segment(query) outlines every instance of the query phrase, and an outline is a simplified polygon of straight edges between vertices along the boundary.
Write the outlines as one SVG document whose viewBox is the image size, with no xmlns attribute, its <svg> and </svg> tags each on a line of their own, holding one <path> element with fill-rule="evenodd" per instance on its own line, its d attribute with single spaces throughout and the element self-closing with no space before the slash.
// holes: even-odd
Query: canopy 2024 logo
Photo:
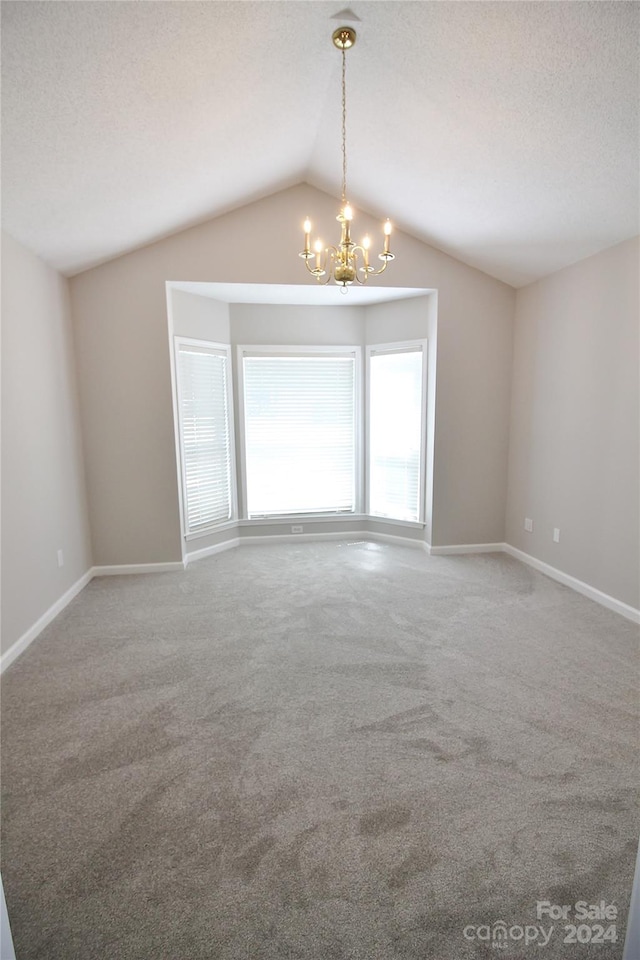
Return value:
<svg viewBox="0 0 640 960">
<path fill-rule="evenodd" d="M 595 905 L 582 900 L 570 905 L 553 904 L 549 901 L 538 901 L 536 905 L 536 919 L 543 922 L 522 925 L 514 924 L 510 926 L 503 920 L 494 921 L 490 924 L 468 925 L 462 930 L 465 940 L 489 943 L 496 949 L 507 949 L 510 945 L 546 947 L 553 938 L 561 938 L 563 943 L 600 944 L 617 941 L 617 907 L 602 900 Z M 559 927 L 547 921 L 567 921 Z"/>
</svg>

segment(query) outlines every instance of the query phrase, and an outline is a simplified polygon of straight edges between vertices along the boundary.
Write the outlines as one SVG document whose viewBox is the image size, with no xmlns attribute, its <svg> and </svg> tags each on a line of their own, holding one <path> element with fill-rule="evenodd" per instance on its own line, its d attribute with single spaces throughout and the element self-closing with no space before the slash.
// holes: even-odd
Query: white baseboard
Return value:
<svg viewBox="0 0 640 960">
<path fill-rule="evenodd" d="M 304 542 L 328 540 L 348 540 L 356 538 L 363 540 L 372 538 L 368 531 L 342 531 L 344 532 L 289 534 L 239 537 L 239 546 L 250 545 L 255 545 L 280 542 L 280 543 L 291 542 Z"/>
<path fill-rule="evenodd" d="M 364 539 L 392 543 L 403 546 L 408 546 L 421 549 L 425 546 L 425 541 L 421 539 L 405 537 L 378 532 L 369 531 L 364 535 Z"/>
<path fill-rule="evenodd" d="M 239 546 L 240 542 L 240 537 L 235 537 L 217 544 L 187 553 L 185 557 L 185 566 L 192 562 Z"/>
<path fill-rule="evenodd" d="M 633 607 L 550 565 L 506 543 L 503 546 L 504 552 L 544 574 L 609 609 L 636 623 L 640 624 L 640 610 Z"/>
<path fill-rule="evenodd" d="M 434 546 L 427 544 L 429 554 L 433 556 L 438 556 L 463 554 L 495 553 L 504 551 L 505 544 L 501 543 L 478 543 L 474 544 L 461 544 Z"/>
<path fill-rule="evenodd" d="M 180 561 L 175 562 L 140 564 L 94 566 L 91 571 L 93 577 L 107 576 L 130 575 L 149 573 L 178 572 L 184 570 L 185 566 L 184 562 Z"/>
<path fill-rule="evenodd" d="M 36 638 L 52 621 L 81 591 L 91 580 L 94 572 L 90 569 L 80 578 L 0 657 L 0 673 L 4 672 L 7 668 Z"/>
</svg>

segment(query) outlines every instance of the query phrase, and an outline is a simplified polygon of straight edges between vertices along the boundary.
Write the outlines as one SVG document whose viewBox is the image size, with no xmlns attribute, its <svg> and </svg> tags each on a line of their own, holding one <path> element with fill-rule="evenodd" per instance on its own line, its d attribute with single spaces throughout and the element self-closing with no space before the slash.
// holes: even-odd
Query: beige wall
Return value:
<svg viewBox="0 0 640 960">
<path fill-rule="evenodd" d="M 639 515 L 639 242 L 637 238 L 618 245 L 518 291 L 514 351 L 507 518 L 508 543 L 541 560 L 636 608 L 640 605 L 638 551 Z M 534 519 L 534 533 L 524 532 L 524 517 Z M 560 543 L 552 542 L 553 527 L 560 528 Z"/>
<path fill-rule="evenodd" d="M 197 339 L 201 339 L 228 344 L 230 340 L 230 309 L 228 304 L 210 298 L 176 289 L 170 289 L 168 300 L 170 349 L 174 335 Z"/>
<path fill-rule="evenodd" d="M 80 436 L 76 382 L 67 281 L 6 234 L 2 235 L 2 652 L 6 652 L 51 606 L 91 568 L 91 553 Z M 64 567 L 58 567 L 57 550 L 63 549 Z"/>
<path fill-rule="evenodd" d="M 90 270 L 70 280 L 72 305 L 77 341 L 91 522 L 96 564 L 143 563 L 180 560 L 181 549 L 166 314 L 165 281 L 204 281 L 244 283 L 309 284 L 299 257 L 302 221 L 308 212 L 326 237 L 335 234 L 335 199 L 302 184 Z M 433 532 L 432 541 L 436 544 L 503 541 L 512 324 L 515 295 L 512 289 L 397 231 L 393 238 L 397 259 L 377 284 L 438 289 L 438 377 Z M 376 235 L 379 224 L 358 212 L 358 229 Z"/>
<path fill-rule="evenodd" d="M 231 335 L 233 344 L 284 345 L 298 344 L 307 346 L 322 345 L 365 345 L 365 309 L 361 306 L 342 305 L 338 307 L 260 304 L 232 304 L 230 308 L 231 316 Z"/>
</svg>

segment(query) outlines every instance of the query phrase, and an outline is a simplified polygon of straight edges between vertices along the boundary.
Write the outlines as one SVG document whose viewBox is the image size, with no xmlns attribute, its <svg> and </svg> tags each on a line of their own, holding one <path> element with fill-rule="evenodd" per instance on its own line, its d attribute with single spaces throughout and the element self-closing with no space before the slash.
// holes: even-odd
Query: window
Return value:
<svg viewBox="0 0 640 960">
<path fill-rule="evenodd" d="M 243 516 L 248 521 L 296 517 L 327 517 L 363 514 L 375 517 L 413 525 L 424 523 L 427 341 L 372 345 L 367 348 L 367 449 L 363 456 L 364 419 L 361 347 L 252 346 L 238 348 L 238 397 L 241 407 L 240 428 Z M 230 346 L 176 336 L 174 342 L 177 420 L 184 530 L 186 539 L 198 537 L 238 517 L 235 465 Z"/>
<path fill-rule="evenodd" d="M 422 522 L 423 518 L 424 484 L 424 458 L 426 379 L 426 342 L 418 341 L 413 343 L 380 345 L 368 348 L 368 396 L 369 410 L 368 433 L 368 511 L 369 515 L 404 521 Z"/>
<path fill-rule="evenodd" d="M 230 347 L 190 339 L 176 338 L 175 343 L 183 501 L 186 535 L 194 534 L 231 519 L 234 515 L 235 487 L 233 460 Z"/>
<path fill-rule="evenodd" d="M 359 348 L 240 348 L 244 410 L 244 464 L 247 514 L 248 518 L 317 514 L 354 513 L 358 507 L 359 469 Z"/>
</svg>

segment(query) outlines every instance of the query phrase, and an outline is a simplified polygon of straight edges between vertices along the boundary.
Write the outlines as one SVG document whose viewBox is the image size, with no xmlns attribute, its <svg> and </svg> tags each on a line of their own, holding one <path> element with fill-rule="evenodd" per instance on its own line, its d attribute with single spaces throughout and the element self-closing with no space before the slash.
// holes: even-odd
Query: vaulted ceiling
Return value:
<svg viewBox="0 0 640 960">
<path fill-rule="evenodd" d="M 391 218 L 399 228 L 516 287 L 638 233 L 639 60 L 640 5 L 635 2 L 465 2 L 402 2 L 354 1 L 342 18 L 340 5 L 323 0 L 168 2 L 40 2 L 3 0 L 2 5 L 2 147 L 3 225 L 7 231 L 68 276 L 146 243 L 302 181 L 340 197 L 340 54 L 331 44 L 331 31 L 352 13 L 359 40 L 347 56 L 349 197 L 353 205 Z M 297 223 L 276 225 L 278 230 L 301 231 Z"/>
</svg>

